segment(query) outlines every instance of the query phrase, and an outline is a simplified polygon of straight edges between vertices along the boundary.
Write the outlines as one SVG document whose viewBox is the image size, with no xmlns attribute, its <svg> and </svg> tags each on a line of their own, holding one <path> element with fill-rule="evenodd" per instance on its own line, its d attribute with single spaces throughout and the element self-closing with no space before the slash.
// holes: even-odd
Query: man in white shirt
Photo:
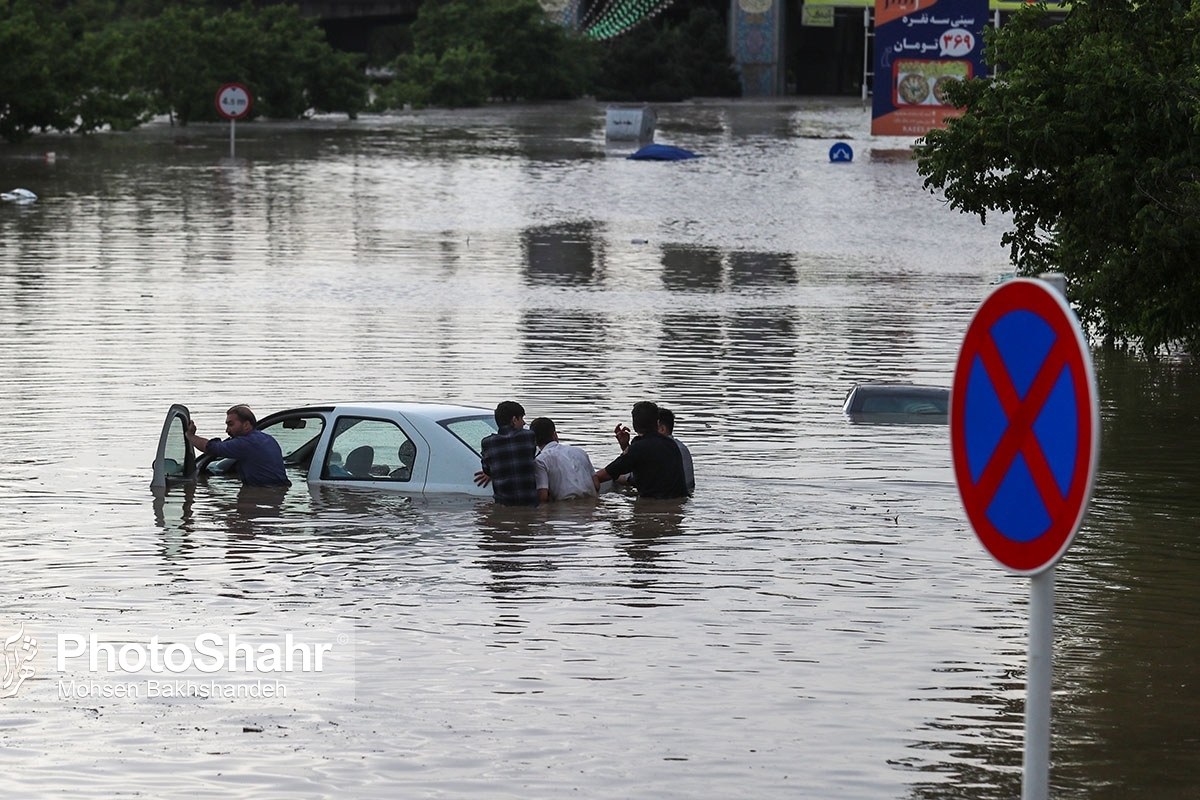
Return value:
<svg viewBox="0 0 1200 800">
<path fill-rule="evenodd" d="M 530 428 L 540 449 L 535 459 L 535 480 L 540 503 L 559 500 L 587 498 L 594 498 L 598 495 L 593 482 L 594 468 L 587 453 L 580 448 L 559 442 L 554 421 L 545 417 L 540 417 L 530 422 Z"/>
</svg>

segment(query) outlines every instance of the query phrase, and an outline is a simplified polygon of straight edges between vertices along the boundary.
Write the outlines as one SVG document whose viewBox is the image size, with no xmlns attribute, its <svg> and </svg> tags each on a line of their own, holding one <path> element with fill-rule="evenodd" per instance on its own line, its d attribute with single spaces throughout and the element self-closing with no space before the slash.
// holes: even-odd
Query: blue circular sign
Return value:
<svg viewBox="0 0 1200 800">
<path fill-rule="evenodd" d="M 996 560 L 1014 571 L 1031 574 L 1052 566 L 1068 547 L 1081 522 L 1091 492 L 1099 451 L 1099 423 L 1094 374 L 1087 344 L 1069 307 L 1060 295 L 1043 281 L 1017 279 L 1002 285 L 980 307 L 967 330 L 957 364 L 951 396 L 950 429 L 956 479 L 967 515 L 980 541 Z"/>
<path fill-rule="evenodd" d="M 850 145 L 844 142 L 837 142 L 831 148 L 829 152 L 829 160 L 834 163 L 845 162 L 851 162 L 853 158 L 853 151 Z"/>
</svg>

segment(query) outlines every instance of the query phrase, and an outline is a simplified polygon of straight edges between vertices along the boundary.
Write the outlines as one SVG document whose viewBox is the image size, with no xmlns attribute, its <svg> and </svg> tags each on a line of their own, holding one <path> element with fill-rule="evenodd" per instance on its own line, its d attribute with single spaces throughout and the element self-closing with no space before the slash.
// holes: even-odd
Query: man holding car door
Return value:
<svg viewBox="0 0 1200 800">
<path fill-rule="evenodd" d="M 280 446 L 274 438 L 256 428 L 257 420 L 251 409 L 243 404 L 232 406 L 226 413 L 226 431 L 229 438 L 225 440 L 217 438 L 206 439 L 197 435 L 194 421 L 189 422 L 186 437 L 189 443 L 198 450 L 214 457 L 235 459 L 238 474 L 245 486 L 291 486 L 287 476 Z"/>
</svg>

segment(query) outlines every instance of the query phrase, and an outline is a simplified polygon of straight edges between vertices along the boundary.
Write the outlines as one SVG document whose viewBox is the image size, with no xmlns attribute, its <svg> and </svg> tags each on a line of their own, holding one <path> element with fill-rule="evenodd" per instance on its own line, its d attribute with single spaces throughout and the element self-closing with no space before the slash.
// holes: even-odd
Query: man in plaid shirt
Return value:
<svg viewBox="0 0 1200 800">
<path fill-rule="evenodd" d="M 482 486 L 491 483 L 495 502 L 500 505 L 521 506 L 533 506 L 538 504 L 535 474 L 536 440 L 532 431 L 525 429 L 525 409 L 516 401 L 503 401 L 495 408 L 495 418 L 499 429 L 497 433 L 485 437 L 481 444 L 481 458 L 482 472 L 477 475 L 477 483 Z"/>
</svg>

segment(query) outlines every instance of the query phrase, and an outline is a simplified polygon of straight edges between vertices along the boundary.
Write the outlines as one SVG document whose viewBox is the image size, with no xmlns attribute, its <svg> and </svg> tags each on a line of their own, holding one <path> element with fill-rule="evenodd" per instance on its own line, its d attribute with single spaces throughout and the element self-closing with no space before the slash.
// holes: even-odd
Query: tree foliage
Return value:
<svg viewBox="0 0 1200 800">
<path fill-rule="evenodd" d="M 1181 344 L 1196 353 L 1200 339 L 1200 77 L 1200 4 L 1162 0 L 1076 0 L 1061 24 L 1048 24 L 1046 6 L 1024 8 L 1006 27 L 988 33 L 985 43 L 988 59 L 1002 68 L 998 77 L 964 82 L 949 98 L 967 110 L 944 130 L 928 133 L 918 159 L 927 189 L 943 191 L 951 206 L 984 218 L 989 210 L 1012 214 L 1014 227 L 1003 239 L 1020 274 L 1034 274 L 1051 268 L 1064 273 L 1083 324 L 1107 342 L 1135 344 L 1150 353 Z"/>
<path fill-rule="evenodd" d="M 412 28 L 413 52 L 400 55 L 391 65 L 397 80 L 379 96 L 379 106 L 394 107 L 408 103 L 416 105 L 475 106 L 492 99 L 533 101 L 575 98 L 589 90 L 594 63 L 594 44 L 553 22 L 535 0 L 430 0 L 423 5 Z"/>
<path fill-rule="evenodd" d="M 269 5 L 257 8 L 248 3 L 235 8 L 221 2 L 150 0 L 81 0 L 77 2 L 34 0 L 0 0 L 0 136 L 13 141 L 40 130 L 89 132 L 106 126 L 126 130 L 161 112 L 182 124 L 192 120 L 219 119 L 213 99 L 220 86 L 231 81 L 245 84 L 255 98 L 250 115 L 292 119 L 313 111 L 343 111 L 353 116 L 365 105 L 367 81 L 357 57 L 332 50 L 315 22 L 302 16 L 294 5 Z"/>
<path fill-rule="evenodd" d="M 237 0 L 0 0 L 0 138 L 14 140 L 45 130 L 86 132 L 104 128 L 129 129 L 157 114 L 169 115 L 173 123 L 219 119 L 214 103 L 217 88 L 230 81 L 247 85 L 254 99 L 250 115 L 293 119 L 310 111 L 343 111 L 353 117 L 367 102 L 367 80 L 359 57 L 333 50 L 314 21 L 301 17 L 296 7 L 284 2 Z M 550 19 L 537 0 L 424 0 L 417 21 L 402 39 L 413 47 L 392 62 L 395 80 L 378 91 L 375 108 L 422 105 L 471 106 L 494 100 L 565 100 L 593 93 L 606 99 L 675 100 L 697 95 L 734 96 L 741 92 L 729 58 L 721 9 L 728 0 L 677 0 L 664 14 L 640 26 L 633 34 L 598 44 Z"/>
<path fill-rule="evenodd" d="M 393 62 L 397 77 L 377 99 L 377 106 L 385 108 L 407 105 L 422 107 L 432 104 L 455 108 L 480 106 L 487 102 L 494 74 L 492 55 L 478 45 L 448 47 L 439 56 L 431 53 L 401 55 Z"/>
<path fill-rule="evenodd" d="M 489 100 L 564 100 L 592 93 L 603 99 L 670 101 L 696 96 L 738 96 L 742 90 L 728 50 L 725 23 L 717 8 L 727 5 L 726 0 L 680 0 L 672 12 L 644 22 L 626 34 L 604 42 L 593 41 L 548 19 L 538 0 L 426 0 L 411 30 L 413 49 L 391 62 L 396 79 L 377 96 L 377 108 L 433 104 L 452 106 L 479 105 Z"/>
<path fill-rule="evenodd" d="M 673 14 L 667 14 L 639 25 L 627 34 L 605 42 L 596 95 L 603 99 L 622 101 L 676 101 L 698 96 L 713 97 L 735 97 L 741 95 L 741 86 L 728 51 L 726 24 L 722 17 L 708 3 L 696 3 Z"/>
<path fill-rule="evenodd" d="M 70 124 L 73 93 L 70 88 L 73 65 L 62 56 L 71 51 L 71 37 L 65 23 L 45 13 L 45 9 L 33 0 L 16 0 L 0 6 L 0 127 L 0 135 L 9 140 L 21 138 L 36 128 L 62 128 Z"/>
</svg>

